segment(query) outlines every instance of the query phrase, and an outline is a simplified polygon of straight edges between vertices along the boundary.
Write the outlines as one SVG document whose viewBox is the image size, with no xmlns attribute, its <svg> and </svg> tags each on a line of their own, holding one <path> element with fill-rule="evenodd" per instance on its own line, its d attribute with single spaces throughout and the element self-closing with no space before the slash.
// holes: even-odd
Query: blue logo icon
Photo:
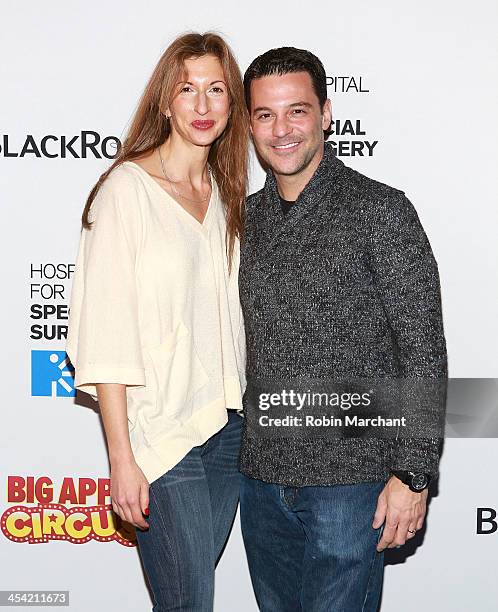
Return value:
<svg viewBox="0 0 498 612">
<path fill-rule="evenodd" d="M 31 350 L 31 366 L 32 396 L 65 397 L 71 397 L 76 395 L 74 387 L 74 369 L 65 351 L 43 350 Z"/>
</svg>

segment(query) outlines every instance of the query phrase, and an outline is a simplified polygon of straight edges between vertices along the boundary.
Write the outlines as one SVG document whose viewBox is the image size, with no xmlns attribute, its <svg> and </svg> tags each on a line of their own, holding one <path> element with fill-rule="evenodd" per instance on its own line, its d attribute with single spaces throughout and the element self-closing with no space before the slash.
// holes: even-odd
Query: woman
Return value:
<svg viewBox="0 0 498 612">
<path fill-rule="evenodd" d="M 90 394 L 100 405 L 111 465 L 111 495 L 113 509 L 120 517 L 136 526 L 138 547 L 155 599 L 153 610 L 212 610 L 215 566 L 229 532 L 236 510 L 239 482 L 237 464 L 242 419 L 239 415 L 244 384 L 245 339 L 237 285 L 241 218 L 247 183 L 248 124 L 240 72 L 230 49 L 219 35 L 192 33 L 177 38 L 162 55 L 146 87 L 119 155 L 91 191 L 82 218 L 83 226 L 72 289 L 67 353 L 75 369 L 75 387 Z"/>
</svg>

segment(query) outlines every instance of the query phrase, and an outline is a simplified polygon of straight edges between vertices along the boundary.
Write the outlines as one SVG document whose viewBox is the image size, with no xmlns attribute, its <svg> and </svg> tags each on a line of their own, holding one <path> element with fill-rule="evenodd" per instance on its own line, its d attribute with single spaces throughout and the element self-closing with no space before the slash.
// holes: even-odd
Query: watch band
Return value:
<svg viewBox="0 0 498 612">
<path fill-rule="evenodd" d="M 430 475 L 426 473 L 422 472 L 417 472 L 405 470 L 391 470 L 391 473 L 397 477 L 413 491 L 416 492 L 420 492 L 427 488 L 431 479 Z"/>
</svg>

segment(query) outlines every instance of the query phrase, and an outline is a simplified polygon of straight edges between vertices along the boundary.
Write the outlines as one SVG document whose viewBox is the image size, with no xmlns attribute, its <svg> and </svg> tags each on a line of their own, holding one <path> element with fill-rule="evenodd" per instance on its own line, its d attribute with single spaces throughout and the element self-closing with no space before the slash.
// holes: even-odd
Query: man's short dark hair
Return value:
<svg viewBox="0 0 498 612">
<path fill-rule="evenodd" d="M 315 93 L 319 101 L 320 107 L 322 109 L 327 98 L 327 86 L 325 69 L 319 58 L 309 51 L 292 47 L 280 47 L 268 51 L 254 59 L 244 74 L 244 90 L 247 107 L 250 108 L 250 90 L 252 81 L 259 78 L 272 75 L 276 75 L 281 76 L 285 74 L 300 72 L 306 72 L 310 75 Z"/>
</svg>

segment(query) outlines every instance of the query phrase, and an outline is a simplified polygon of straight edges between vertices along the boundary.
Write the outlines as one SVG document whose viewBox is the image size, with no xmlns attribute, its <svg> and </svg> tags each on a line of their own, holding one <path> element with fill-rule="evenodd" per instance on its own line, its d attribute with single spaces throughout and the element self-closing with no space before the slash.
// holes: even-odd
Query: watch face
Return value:
<svg viewBox="0 0 498 612">
<path fill-rule="evenodd" d="M 412 487 L 418 490 L 423 490 L 426 486 L 428 481 L 427 477 L 425 473 L 418 473 L 413 475 L 412 480 Z"/>
</svg>

